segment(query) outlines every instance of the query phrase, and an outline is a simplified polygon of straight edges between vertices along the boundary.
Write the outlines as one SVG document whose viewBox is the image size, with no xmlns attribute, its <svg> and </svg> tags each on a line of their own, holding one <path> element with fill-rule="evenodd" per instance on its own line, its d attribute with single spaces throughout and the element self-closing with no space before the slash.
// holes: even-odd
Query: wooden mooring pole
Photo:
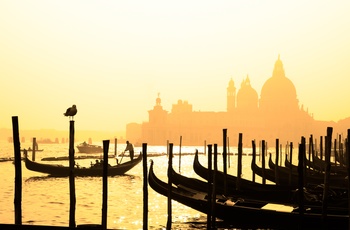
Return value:
<svg viewBox="0 0 350 230">
<path fill-rule="evenodd" d="M 34 136 L 32 143 L 33 141 L 32 146 L 32 161 L 35 161 L 36 147 L 37 146 L 36 143 L 36 139 Z"/>
<path fill-rule="evenodd" d="M 238 149 L 238 153 L 237 170 L 237 177 L 236 186 L 236 190 L 240 190 L 241 186 L 242 168 L 242 164 L 243 146 L 243 134 L 241 133 L 239 133 Z"/>
<path fill-rule="evenodd" d="M 305 149 L 305 137 L 302 137 L 301 142 L 301 144 L 299 144 L 298 163 L 298 186 L 299 194 L 298 192 L 299 198 L 298 196 L 299 204 L 299 225 L 300 229 L 303 229 L 304 217 L 304 173 L 304 169 Z"/>
<path fill-rule="evenodd" d="M 331 127 L 327 127 L 327 135 L 325 141 L 326 142 L 325 147 L 325 158 L 326 164 L 324 182 L 324 188 L 322 200 L 322 212 L 323 220 L 326 221 L 327 214 L 328 200 L 329 187 L 330 187 L 329 183 L 330 179 L 330 169 L 331 165 L 330 162 L 332 143 L 332 136 L 333 128 Z"/>
<path fill-rule="evenodd" d="M 115 138 L 114 141 L 114 154 L 116 158 L 117 156 L 117 138 Z"/>
<path fill-rule="evenodd" d="M 108 156 L 109 144 L 110 140 L 104 140 L 103 143 L 103 154 L 104 152 L 103 159 L 103 189 L 102 208 L 102 227 L 103 229 L 107 229 L 107 210 L 108 204 L 107 206 L 108 200 Z"/>
<path fill-rule="evenodd" d="M 279 167 L 278 169 L 279 163 L 279 139 L 276 139 L 276 143 L 274 144 L 276 144 L 275 149 L 276 147 L 275 160 L 275 181 L 276 185 L 279 185 Z"/>
<path fill-rule="evenodd" d="M 227 163 L 228 161 L 228 168 L 230 168 L 230 163 L 231 159 L 230 154 L 230 146 L 229 137 L 227 137 L 227 152 L 228 158 Z"/>
<path fill-rule="evenodd" d="M 289 160 L 291 164 L 290 163 L 289 174 L 289 185 L 292 185 L 292 164 L 293 160 L 292 162 L 293 158 L 293 142 L 290 143 L 289 159 Z"/>
<path fill-rule="evenodd" d="M 214 168 L 212 177 L 213 177 L 212 193 L 212 197 L 211 202 L 212 202 L 211 209 L 211 215 L 212 221 L 211 219 L 212 229 L 216 229 L 216 211 L 215 207 L 216 201 L 217 178 L 218 166 L 217 159 L 218 153 L 217 146 L 218 148 L 217 144 L 214 144 Z"/>
<path fill-rule="evenodd" d="M 12 119 L 13 131 L 14 156 L 15 172 L 15 191 L 14 198 L 15 220 L 15 224 L 20 225 L 22 225 L 22 208 L 21 204 L 22 200 L 22 180 L 21 159 L 21 150 L 20 145 L 19 130 L 18 117 L 13 115 Z"/>
<path fill-rule="evenodd" d="M 262 159 L 261 157 L 262 161 L 262 184 L 266 184 L 265 169 L 265 140 L 262 140 L 262 148 L 261 155 Z"/>
<path fill-rule="evenodd" d="M 207 229 L 211 229 L 212 227 L 212 200 L 212 180 L 213 182 L 212 173 L 212 144 L 208 145 L 208 156 L 207 154 L 208 160 L 208 198 L 208 202 L 207 219 Z"/>
<path fill-rule="evenodd" d="M 179 151 L 179 173 L 181 173 L 181 154 L 182 140 L 182 136 L 180 136 L 180 140 Z"/>
<path fill-rule="evenodd" d="M 148 228 L 148 178 L 147 171 L 148 173 L 147 166 L 147 143 L 143 143 L 142 146 L 143 165 L 143 230 L 147 230 Z"/>
<path fill-rule="evenodd" d="M 252 161 L 255 165 L 256 161 L 256 145 L 255 140 L 252 140 Z M 252 181 L 255 182 L 255 173 L 256 172 L 252 171 Z"/>
<path fill-rule="evenodd" d="M 76 224 L 75 223 L 75 211 L 76 201 L 75 188 L 74 169 L 74 151 L 75 153 L 74 146 L 74 135 L 75 131 L 74 126 L 74 120 L 70 120 L 69 145 L 69 167 L 70 171 L 69 176 L 70 198 L 70 203 L 69 222 L 69 227 L 74 228 L 75 228 Z"/>
<path fill-rule="evenodd" d="M 227 129 L 223 129 L 223 164 L 224 180 L 224 194 L 226 197 L 227 193 Z"/>
<path fill-rule="evenodd" d="M 169 143 L 169 147 L 168 164 L 168 172 L 167 170 L 168 178 L 168 213 L 167 226 L 167 230 L 171 230 L 172 222 L 172 195 L 171 197 L 172 191 L 172 167 L 173 149 L 173 143 Z"/>
<path fill-rule="evenodd" d="M 347 132 L 346 146 L 346 156 L 345 156 L 347 168 L 348 178 L 348 210 L 349 213 L 347 214 L 350 216 L 350 129 L 348 129 Z M 349 228 L 347 229 L 350 229 L 350 217 L 349 219 Z"/>
</svg>

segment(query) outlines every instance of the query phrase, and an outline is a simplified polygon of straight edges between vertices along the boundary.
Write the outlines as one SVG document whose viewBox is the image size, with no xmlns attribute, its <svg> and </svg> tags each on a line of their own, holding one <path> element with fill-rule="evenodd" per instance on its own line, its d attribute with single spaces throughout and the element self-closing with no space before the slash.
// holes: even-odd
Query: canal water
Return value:
<svg viewBox="0 0 350 230">
<path fill-rule="evenodd" d="M 49 177 L 44 174 L 27 170 L 22 161 L 22 224 L 65 226 L 69 225 L 70 196 L 69 191 L 69 177 L 59 178 Z M 108 199 L 107 228 L 112 229 L 143 229 L 143 164 L 141 163 L 124 175 L 108 178 Z M 77 225 L 88 224 L 101 224 L 102 212 L 102 178 L 94 177 L 75 177 L 76 195 L 76 212 L 75 217 Z M 0 162 L 0 198 L 0 223 L 14 224 L 14 189 L 15 175 L 14 164 L 10 161 Z M 198 229 L 206 227 L 206 215 L 172 200 L 172 229 Z M 157 193 L 148 185 L 148 229 L 165 229 L 167 225 L 167 198 Z M 199 178 L 193 170 L 192 165 L 196 148 L 200 153 L 204 153 L 204 146 L 187 146 L 181 148 L 182 157 L 175 155 L 173 159 L 173 166 L 176 171 L 180 171 L 184 176 Z M 167 168 L 168 162 L 166 146 L 147 146 L 148 160 L 147 165 L 149 170 L 150 160 L 154 160 L 154 171 L 159 178 L 167 181 Z M 42 144 L 38 147 L 45 150 L 36 154 L 36 161 L 43 163 L 68 165 L 68 161 L 40 161 L 45 157 L 51 157 L 68 156 L 68 143 L 64 144 Z M 252 158 L 246 153 L 252 153 L 251 149 L 247 148 L 244 152 L 243 161 L 243 178 L 251 179 L 250 163 Z M 13 144 L 2 140 L 0 144 L 0 158 L 7 157 L 14 157 Z M 237 175 L 237 156 L 229 156 L 228 173 Z M 76 161 L 81 166 L 89 167 L 91 162 L 95 159 L 85 159 Z M 199 159 L 202 164 L 207 166 L 207 156 L 200 154 Z M 125 149 L 125 144 L 118 144 L 117 155 Z M 179 154 L 180 146 L 173 146 L 173 154 Z M 218 156 L 218 170 L 222 169 L 222 157 Z M 114 143 L 110 143 L 109 154 L 114 154 Z M 22 143 L 21 148 L 31 147 L 31 143 Z M 135 147 L 135 156 L 141 151 L 141 147 Z M 109 162 L 113 166 L 116 160 L 110 157 Z M 76 149 L 75 156 L 86 155 L 81 153 Z M 230 152 L 237 153 L 237 149 L 231 147 Z M 125 156 L 122 161 L 128 161 L 129 157 Z M 222 153 L 222 147 L 218 147 L 218 151 Z M 102 146 L 102 142 L 92 144 L 98 144 Z"/>
</svg>

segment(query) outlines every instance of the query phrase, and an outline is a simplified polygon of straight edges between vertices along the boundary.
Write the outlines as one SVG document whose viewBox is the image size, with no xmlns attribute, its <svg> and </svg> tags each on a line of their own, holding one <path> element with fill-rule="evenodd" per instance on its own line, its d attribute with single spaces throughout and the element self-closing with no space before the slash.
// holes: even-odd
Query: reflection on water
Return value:
<svg viewBox="0 0 350 230">
<path fill-rule="evenodd" d="M 23 180 L 22 189 L 22 220 L 24 224 L 68 226 L 69 222 L 70 196 L 69 191 L 69 177 L 52 177 L 27 170 L 23 162 L 22 167 Z M 111 229 L 143 229 L 143 169 L 142 162 L 125 175 L 121 176 L 108 177 L 108 201 L 107 227 Z M 76 204 L 75 217 L 77 225 L 86 224 L 100 224 L 102 216 L 102 178 L 94 177 L 76 177 L 75 182 Z M 0 223 L 14 223 L 14 165 L 10 162 L 1 162 L 0 165 L 2 173 L 0 177 L 1 184 L 0 189 Z M 172 200 L 172 225 L 174 229 L 201 229 L 206 228 L 206 215 Z M 167 198 L 157 193 L 148 186 L 148 223 L 149 229 L 165 229 L 167 222 Z M 44 157 L 62 156 L 67 155 L 65 143 L 55 145 L 41 146 L 46 150 L 37 154 L 37 161 Z M 167 180 L 167 168 L 168 160 L 166 156 L 148 157 L 154 161 L 154 169 L 158 177 L 163 180 Z M 192 169 L 193 155 L 181 156 L 181 173 L 189 177 L 198 177 Z M 251 156 L 243 156 L 243 177 L 251 180 L 250 167 Z M 230 156 L 230 162 L 231 168 L 227 169 L 229 173 L 236 175 L 237 169 L 234 164 L 238 161 L 236 156 Z M 175 156 L 173 162 L 175 171 L 179 171 L 179 157 Z M 181 152 L 194 153 L 197 147 L 188 147 Z M 79 165 L 89 165 L 91 160 L 79 160 Z M 1 143 L 8 146 L 8 153 L 14 150 L 12 144 Z M 200 155 L 200 161 L 206 165 L 206 155 Z M 69 161 L 58 161 L 53 163 L 67 165 Z M 165 147 L 160 147 L 159 153 L 163 152 Z M 157 148 L 151 147 L 152 151 L 156 152 Z M 123 145 L 119 151 L 123 151 Z M 221 158 L 218 158 L 220 166 Z M 114 149 L 114 145 L 109 148 Z"/>
</svg>

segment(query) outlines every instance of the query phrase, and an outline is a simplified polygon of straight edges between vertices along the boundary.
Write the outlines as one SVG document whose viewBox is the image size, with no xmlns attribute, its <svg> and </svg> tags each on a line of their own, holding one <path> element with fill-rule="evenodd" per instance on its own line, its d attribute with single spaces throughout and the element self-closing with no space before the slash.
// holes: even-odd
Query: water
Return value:
<svg viewBox="0 0 350 230">
<path fill-rule="evenodd" d="M 57 178 L 49 177 L 43 174 L 27 170 L 22 162 L 22 224 L 65 226 L 69 225 L 70 196 L 69 191 L 69 178 Z M 107 227 L 111 229 L 143 229 L 143 166 L 141 162 L 124 176 L 108 177 L 108 200 Z M 76 193 L 76 212 L 75 217 L 77 225 L 86 224 L 101 224 L 102 212 L 102 178 L 94 177 L 76 177 L 75 181 Z M 14 224 L 14 188 L 15 172 L 13 162 L 0 162 L 1 173 L 0 178 L 0 223 L 9 224 Z M 172 228 L 179 229 L 206 228 L 206 215 L 172 200 Z M 165 229 L 167 222 L 167 198 L 157 193 L 148 186 L 148 229 Z M 148 160 L 154 160 L 154 171 L 159 178 L 167 181 L 167 172 L 168 158 L 164 156 L 152 156 L 152 154 L 166 153 L 166 146 L 147 146 Z M 36 153 L 36 161 L 49 164 L 59 164 L 68 165 L 68 161 L 40 161 L 42 157 L 68 156 L 68 143 L 65 144 L 43 144 L 38 147 L 45 151 Z M 203 147 L 199 146 L 182 147 L 181 152 L 192 154 L 181 156 L 181 174 L 191 177 L 199 178 L 194 172 L 192 166 L 195 151 L 204 152 Z M 10 157 L 14 156 L 13 144 L 3 141 L 0 144 L 0 157 Z M 243 177 L 251 180 L 250 164 L 252 156 L 243 156 Z M 237 156 L 230 156 L 228 173 L 236 175 L 236 169 Z M 88 167 L 93 159 L 78 160 L 79 165 Z M 179 157 L 175 156 L 173 160 L 173 168 L 179 172 Z M 207 159 L 205 155 L 201 154 L 198 159 L 206 166 Z M 118 154 L 124 150 L 126 144 L 118 144 Z M 114 144 L 110 143 L 109 154 L 114 154 Z M 21 148 L 29 148 L 31 143 L 22 143 Z M 178 153 L 180 148 L 174 145 L 173 152 Z M 219 166 L 222 166 L 222 158 L 218 157 Z M 141 148 L 136 147 L 135 155 L 140 152 Z M 129 157 L 124 156 L 123 162 L 128 161 Z M 110 164 L 115 164 L 114 159 L 109 159 Z M 243 152 L 251 153 L 251 149 L 247 149 Z M 148 162 L 148 169 L 151 162 Z M 76 151 L 76 155 L 81 155 Z M 236 153 L 236 150 L 230 150 Z"/>
</svg>

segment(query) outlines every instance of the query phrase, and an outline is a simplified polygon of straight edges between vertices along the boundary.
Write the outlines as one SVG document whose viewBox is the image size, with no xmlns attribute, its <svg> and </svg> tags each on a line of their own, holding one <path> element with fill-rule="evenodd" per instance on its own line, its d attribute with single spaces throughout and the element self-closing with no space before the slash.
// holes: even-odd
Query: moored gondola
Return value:
<svg viewBox="0 0 350 230">
<path fill-rule="evenodd" d="M 25 165 L 27 169 L 33 171 L 43 173 L 51 175 L 49 176 L 64 177 L 69 176 L 70 170 L 68 166 L 49 164 L 44 164 L 36 162 L 29 160 L 27 156 L 25 156 Z M 142 161 L 142 153 L 134 160 L 108 167 L 108 176 L 113 176 L 126 174 L 125 173 L 130 170 Z M 103 169 L 102 165 L 93 165 L 87 168 L 85 167 L 74 167 L 74 176 L 103 176 Z"/>
<path fill-rule="evenodd" d="M 263 200 L 253 200 L 238 198 L 231 199 L 224 196 L 216 196 L 213 204 L 216 217 L 237 228 L 258 228 L 291 229 L 347 229 L 349 216 L 346 214 L 337 210 L 331 213 L 327 213 L 326 219 L 322 214 L 322 210 L 317 208 L 304 210 L 306 212 L 299 213 L 298 208 L 294 208 L 290 206 L 276 203 L 270 203 Z M 172 185 L 171 194 L 171 198 L 202 213 L 208 213 L 210 206 L 207 198 L 207 193 L 184 187 L 180 188 Z M 148 182 L 151 188 L 157 192 L 165 196 L 169 196 L 168 184 L 157 178 L 153 170 L 153 160 L 149 169 Z"/>
</svg>

